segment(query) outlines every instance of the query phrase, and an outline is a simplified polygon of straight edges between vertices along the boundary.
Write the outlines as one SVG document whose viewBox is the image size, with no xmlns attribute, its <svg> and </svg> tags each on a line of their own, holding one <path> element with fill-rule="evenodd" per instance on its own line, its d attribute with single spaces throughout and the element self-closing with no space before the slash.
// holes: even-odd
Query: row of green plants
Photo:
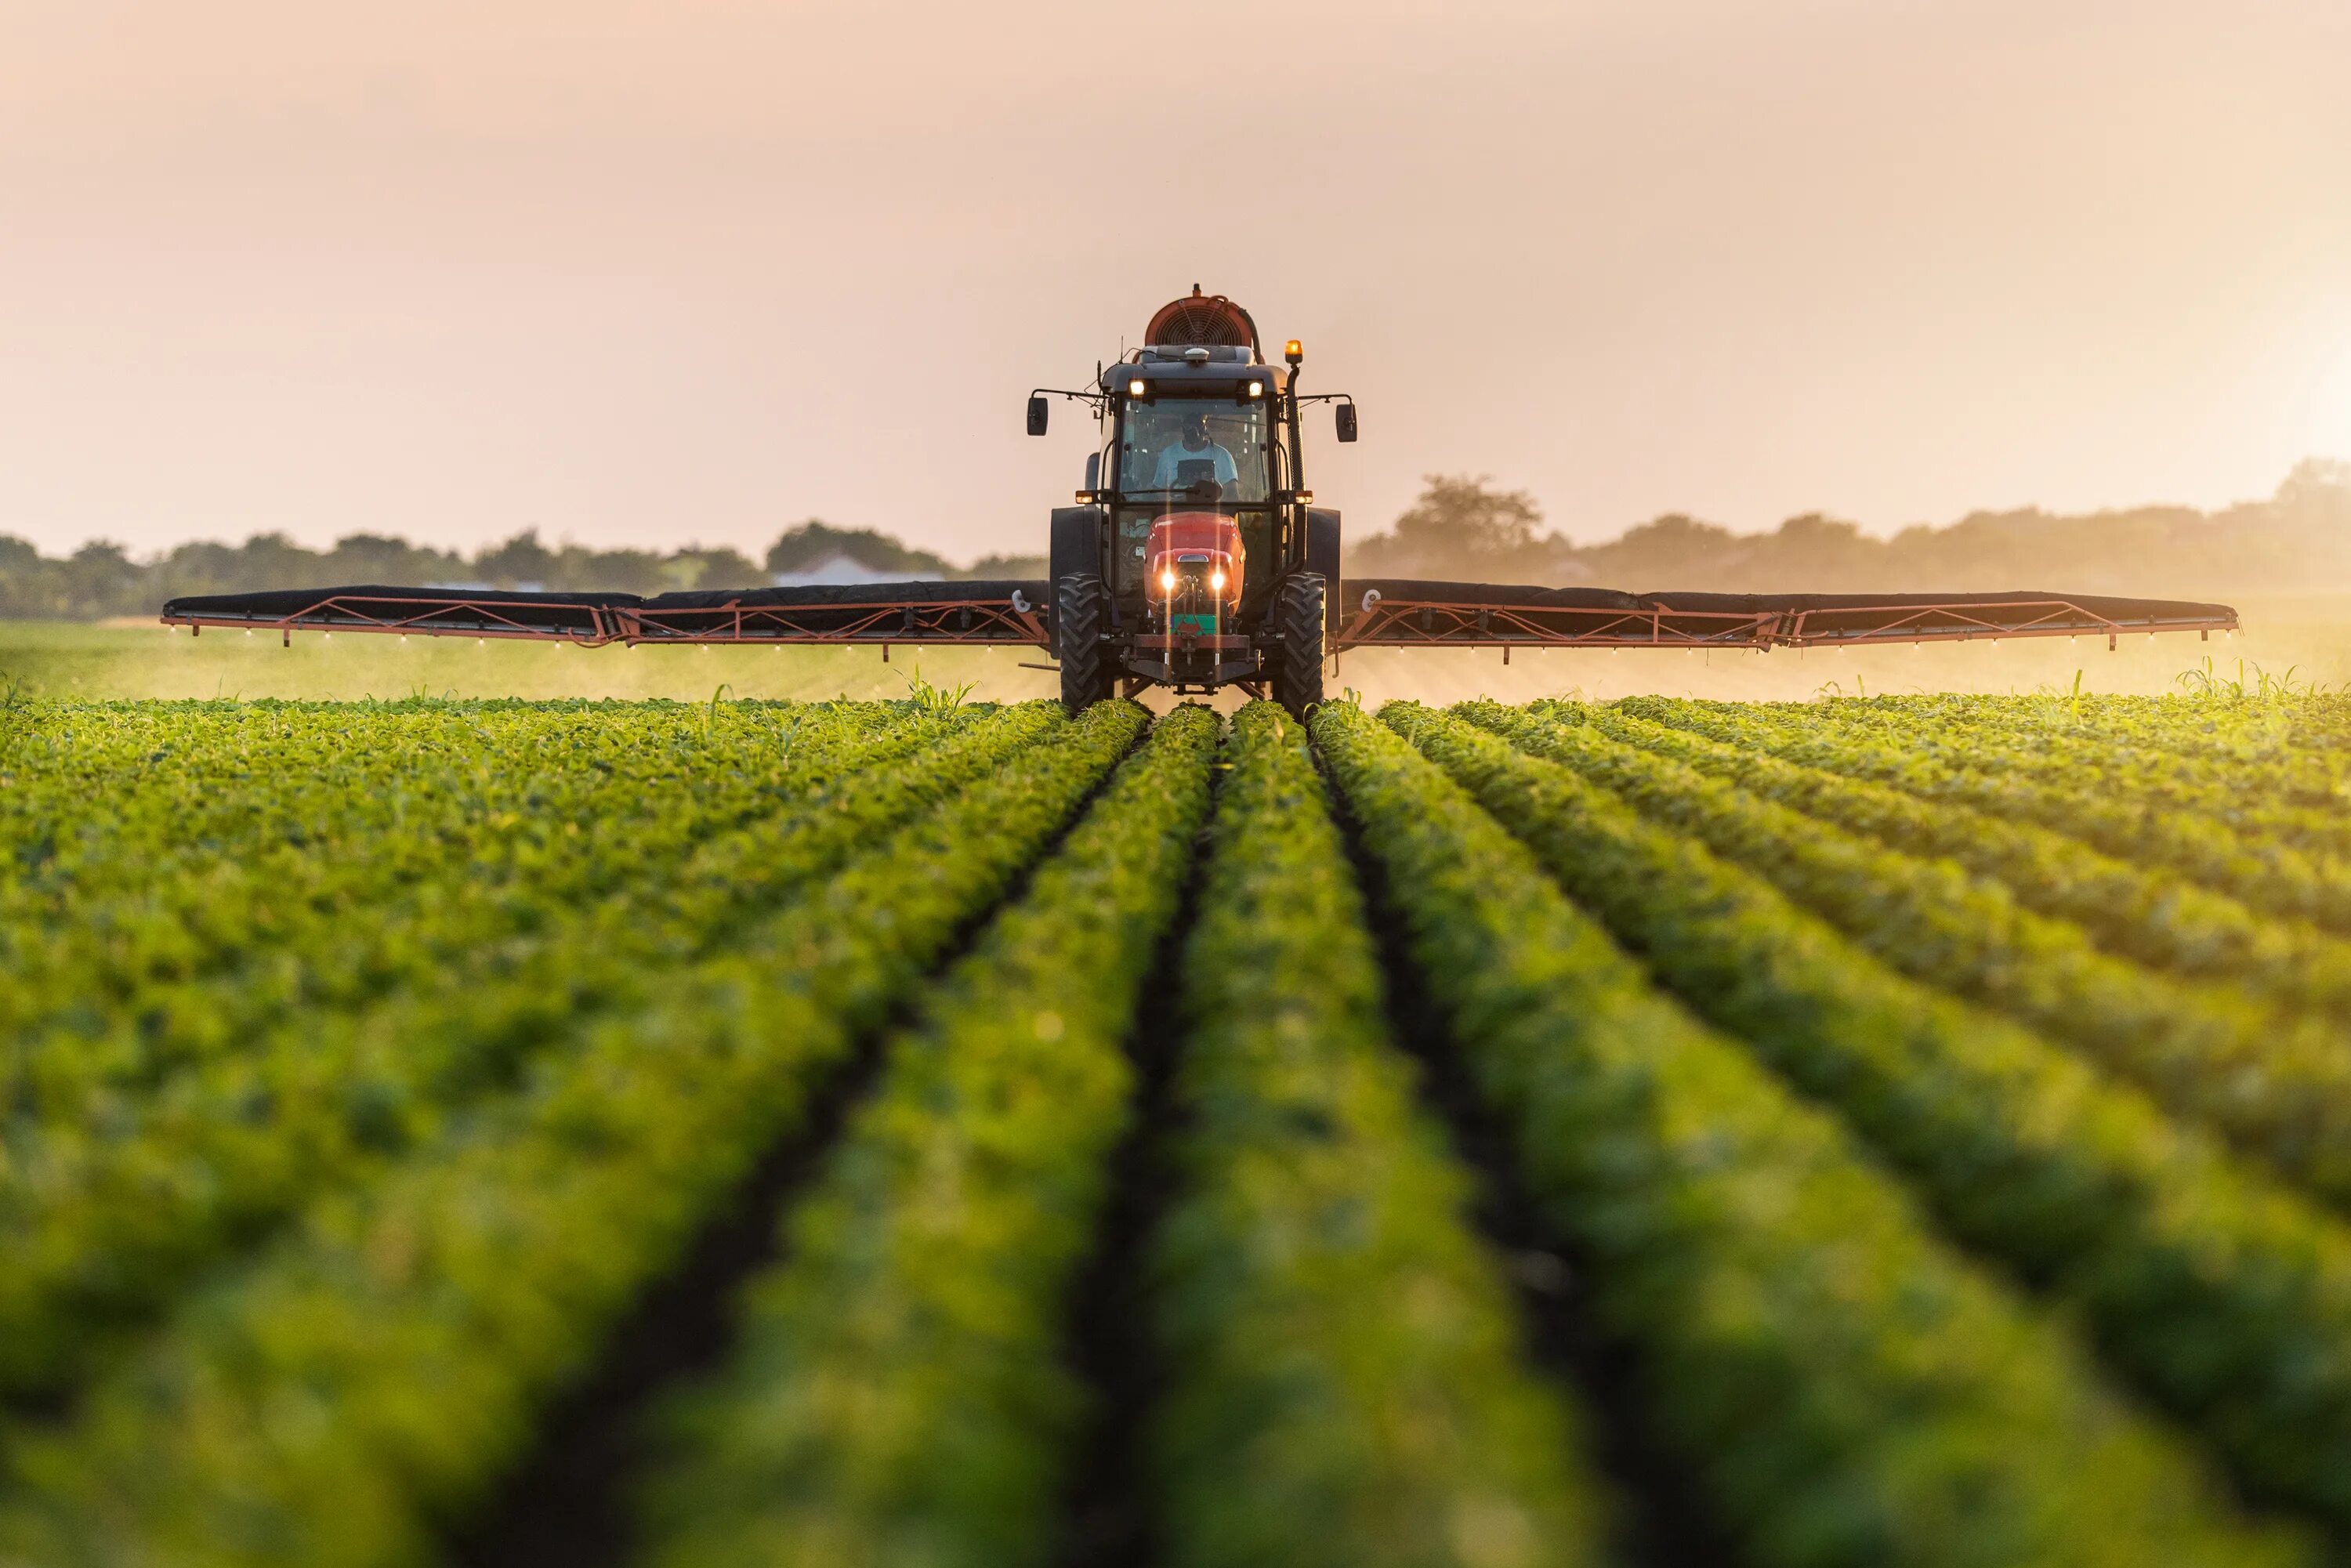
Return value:
<svg viewBox="0 0 2351 1568">
<path fill-rule="evenodd" d="M 906 716 L 879 706 L 803 707 L 716 736 L 658 714 L 635 726 L 618 715 L 489 715 L 451 734 L 438 713 L 395 714 L 377 727 L 304 716 L 333 738 L 343 758 L 320 774 L 335 792 L 368 803 L 365 812 L 338 819 L 313 799 L 282 800 L 277 770 L 245 779 L 202 779 L 235 743 L 236 717 L 223 715 L 219 735 L 192 737 L 169 769 L 183 794 L 237 798 L 254 807 L 232 831 L 201 834 L 177 799 L 105 799 L 72 775 L 42 781 L 71 841 L 70 857 L 0 886 L 0 929 L 16 982 L 1 1000 L 13 1038 L 41 1029 L 102 1034 L 110 1013 L 140 1015 L 148 1054 L 203 1049 L 241 1009 L 359 1005 L 442 957 L 405 934 L 420 921 L 453 919 L 455 905 L 478 912 L 484 937 L 453 930 L 443 948 L 462 956 L 507 925 L 528 924 L 544 909 L 600 894 L 629 877 L 632 857 L 675 851 L 802 792 L 813 773 L 853 752 L 875 758 L 919 742 Z"/>
<path fill-rule="evenodd" d="M 1744 1050 L 1677 1008 L 1459 784 L 1359 709 L 1332 704 L 1313 720 L 1319 745 L 1388 889 L 1387 901 L 1478 1094 L 1500 1125 L 1541 1223 L 1583 1274 L 1604 1333 L 1634 1359 L 1635 1405 L 1743 1561 L 1790 1568 L 1837 1565 L 2294 1561 L 2294 1542 L 2241 1522 L 2205 1461 L 2113 1390 L 2085 1347 L 1936 1237 L 1910 1200 L 1832 1116 L 1803 1103 Z"/>
<path fill-rule="evenodd" d="M 1104 704 L 849 861 L 810 896 L 744 925 L 726 950 L 665 973 L 639 1007 L 604 1019 L 527 1065 L 517 1090 L 446 1123 L 371 1182 L 323 1196 L 289 1234 L 188 1296 L 135 1356 L 87 1386 L 55 1430 L 21 1419 L 0 1444 L 0 1559 L 46 1564 L 393 1564 L 427 1559 L 529 1452 L 550 1401 L 583 1375 L 618 1320 L 677 1260 L 760 1158 L 805 1122 L 810 1097 L 972 922 L 1000 901 L 1143 733 L 1146 716 L 1130 704 Z"/>
<path fill-rule="evenodd" d="M 1835 715 L 1882 715 L 1894 719 L 1939 719 L 1962 727 L 1991 727 L 2085 746 L 2135 750 L 2157 768 L 2204 768 L 2215 764 L 2250 768 L 2284 785 L 2328 788 L 2344 774 L 2333 753 L 2344 732 L 2342 700 L 2333 695 L 2284 688 L 2277 678 L 2254 669 L 2246 686 L 2213 664 L 2183 680 L 2181 693 L 2158 696 L 2113 695 L 2045 691 L 2031 696 L 1942 693 L 1834 697 L 1814 706 Z M 1769 715 L 1800 705 L 1782 704 L 1745 705 Z"/>
<path fill-rule="evenodd" d="M 2269 811 L 2273 824 L 2292 833 L 2299 823 L 2326 836 L 2333 829 L 2324 811 L 2295 818 L 2297 810 L 2335 807 L 2345 769 L 2325 745 L 2289 739 L 2283 725 L 2223 725 L 2208 704 L 2173 700 L 2126 710 L 2070 703 L 2033 704 L 2009 697 L 1938 695 L 1752 705 L 1705 702 L 1694 705 L 1774 724 L 1796 722 L 1850 737 L 1902 735 L 1922 759 L 1966 768 L 1978 754 L 2004 756 L 2024 774 L 2060 784 L 2095 780 L 2123 792 L 2183 809 L 2207 807 L 2226 817 Z"/>
<path fill-rule="evenodd" d="M 102 714 L 65 709 L 58 746 L 29 765 L 21 755 L 9 768 L 13 861 L 0 883 L 0 934 L 16 977 L 79 970 L 109 990 L 232 962 L 279 920 L 339 900 L 335 872 L 364 867 L 383 836 L 410 828 L 421 844 L 444 840 L 462 853 L 486 829 L 486 820 L 522 799 L 514 725 L 498 737 L 468 715 L 416 714 L 340 722 L 304 716 L 175 714 L 172 722 L 116 723 L 95 743 L 85 733 Z M 504 785 L 476 779 L 485 752 L 507 752 Z M 11 1031 L 30 1022 L 20 1009 L 41 993 L 18 987 L 9 996 Z M 136 770 L 114 765 L 128 742 Z"/>
<path fill-rule="evenodd" d="M 1381 716 L 1457 778 L 1687 1005 L 1747 1044 L 1804 1092 L 1834 1107 L 1915 1189 L 1955 1239 L 2009 1267 L 2081 1318 L 2110 1365 L 2207 1437 L 2253 1495 L 2301 1510 L 2346 1536 L 2351 1530 L 2351 1230 L 2061 1048 L 1894 973 L 1765 883 L 1557 764 L 1528 756 L 1466 721 L 1400 703 Z"/>
<path fill-rule="evenodd" d="M 2196 782 L 2231 769 L 2263 780 L 2264 789 L 2289 800 L 2307 791 L 2327 796 L 2346 776 L 2337 744 L 2343 737 L 2328 705 L 2304 696 L 2238 699 L 2222 695 L 2216 685 L 2211 695 L 2182 697 L 2084 696 L 2040 699 L 1954 694 L 1911 695 L 1833 702 L 1826 706 L 1834 715 L 1881 716 L 1895 721 L 1942 722 L 1962 731 L 1982 731 L 2013 738 L 2050 738 L 2077 748 L 2109 749 L 2161 776 Z"/>
<path fill-rule="evenodd" d="M 2175 1115 L 2209 1126 L 2336 1207 L 2351 1205 L 2351 1058 L 2334 1022 L 2313 1015 L 2284 1012 L 2220 986 L 2183 981 L 2098 951 L 2078 927 L 2024 910 L 2003 888 L 1973 880 L 1953 865 L 1904 854 L 1580 724 L 1479 701 L 1454 710 L 1532 754 L 1559 762 L 1723 857 L 1755 873 L 1898 973 L 2015 1017 L 2084 1051 L 2107 1071 L 2144 1087 Z"/>
<path fill-rule="evenodd" d="M 1255 704 L 1237 715 L 1199 910 L 1184 950 L 1171 1179 L 1176 1196 L 1148 1253 L 1149 1301 L 1164 1392 L 1152 1419 L 1150 1474 L 1163 1521 L 1160 1559 L 1176 1568 L 1368 1568 L 1442 1563 L 1469 1568 L 1544 1568 L 1601 1560 L 1597 1488 L 1581 1454 L 1562 1396 L 1528 1365 L 1510 1289 L 1470 1221 L 1471 1178 L 1418 1100 L 1416 1070 L 1393 1036 L 1376 947 L 1301 725 L 1271 704 Z"/>
<path fill-rule="evenodd" d="M 314 704 L 78 703 L 30 700 L 13 709 L 0 733 L 0 768 L 10 787 L 0 798 L 0 838 L 16 860 L 38 862 L 40 840 L 57 838 L 60 850 L 143 841 L 163 852 L 196 857 L 225 841 L 277 830 L 305 837 L 336 832 L 341 824 L 374 819 L 383 801 L 337 789 L 339 778 L 364 778 L 382 788 L 397 789 L 419 772 L 452 769 L 486 737 L 547 725 L 549 716 L 454 704 L 324 707 Z"/>
<path fill-rule="evenodd" d="M 1893 710 L 1865 705 L 1828 705 L 1814 721 L 1858 738 L 1884 737 L 1930 759 L 1959 768 L 2011 768 L 2062 789 L 2088 789 L 2152 809 L 2206 814 L 2249 839 L 2270 840 L 2330 857 L 2351 852 L 2351 824 L 2342 810 L 2351 800 L 2338 747 L 2328 750 L 2294 749 L 2282 755 L 2249 748 L 2192 747 L 2200 727 L 2165 716 L 2100 727 L 2091 734 L 2036 722 L 2013 706 L 1975 699 L 1934 700 Z"/>
<path fill-rule="evenodd" d="M 727 705 L 723 713 L 679 704 L 639 713 L 568 704 L 529 708 L 438 703 L 370 706 L 268 705 L 38 705 L 37 722 L 0 756 L 11 785 L 0 802 L 0 824 L 14 852 L 7 894 L 60 891 L 89 899 L 140 891 L 142 859 L 192 875 L 268 849 L 294 852 L 319 864 L 366 852 L 373 836 L 392 830 L 421 838 L 529 803 L 565 768 L 618 763 L 658 771 L 666 766 L 722 779 L 731 766 L 781 749 L 760 742 L 806 730 L 818 719 L 831 727 L 882 726 L 902 716 L 884 704 Z M 733 738 L 732 756 L 704 745 L 716 731 Z"/>
<path fill-rule="evenodd" d="M 2035 704 L 2011 697 L 1988 698 L 1941 695 L 1902 698 L 1827 696 L 1813 702 L 1741 703 L 1678 698 L 1682 706 L 1777 727 L 1802 725 L 1845 738 L 1907 734 L 1920 762 L 1966 768 L 1972 752 L 2010 753 L 2020 773 L 2048 783 L 2095 776 L 2131 794 L 2192 799 L 2223 778 L 2262 781 L 2259 791 L 2239 790 L 2240 800 L 2262 797 L 2278 805 L 2326 802 L 2303 800 L 2305 791 L 2334 778 L 2335 768 L 2320 751 L 2235 732 L 2224 735 L 2216 722 L 2198 719 L 2207 705 L 2173 701 L 2132 714 L 2090 707 L 2096 699 Z"/>
<path fill-rule="evenodd" d="M 624 727 L 592 727 L 537 768 L 527 727 L 509 722 L 501 735 L 454 716 L 427 714 L 352 725 L 279 716 L 273 727 L 299 723 L 335 755 L 297 762 L 305 784 L 290 790 L 276 768 L 245 779 L 220 775 L 253 725 L 220 715 L 213 732 L 183 733 L 153 769 L 172 789 L 111 790 L 74 766 L 17 781 L 22 792 L 42 798 L 55 822 L 45 856 L 0 884 L 0 944 L 5 944 L 9 981 L 0 995 L 8 1050 L 21 1053 L 52 1033 L 76 1037 L 75 1056 L 116 1052 L 159 1062 L 235 1038 L 235 1030 L 214 1020 L 214 1009 L 261 1006 L 290 987 L 319 988 L 308 970 L 369 951 L 373 911 L 417 883 L 449 883 L 456 872 L 491 873 L 526 802 L 551 793 L 569 810 L 549 826 L 590 815 L 577 795 L 604 775 L 584 765 L 582 754 L 602 763 L 636 744 Z M 553 789 L 494 786 L 479 777 L 486 757 L 511 777 L 549 778 Z M 238 811 L 205 811 L 213 799 L 238 801 Z"/>
<path fill-rule="evenodd" d="M 1529 710 L 1592 725 L 1602 732 L 1909 854 L 1949 860 L 2004 887 L 2035 912 L 2079 925 L 2105 947 L 2156 967 L 2240 987 L 2256 995 L 2351 1020 L 2351 942 L 2303 923 L 2268 917 L 2161 866 L 2143 866 L 2100 851 L 2053 830 L 1913 795 L 1887 785 L 1804 766 L 1630 715 L 1613 705 L 1541 702 Z"/>
<path fill-rule="evenodd" d="M 361 1010 L 296 1009 L 196 1066 L 155 1082 L 111 1083 L 99 1057 L 67 1093 L 71 1051 L 50 1052 L 37 1089 L 47 1103 L 10 1119 L 7 1167 L 0 1169 L 0 1392 L 18 1397 L 53 1393 L 141 1327 L 198 1271 L 254 1243 L 318 1192 L 361 1183 L 435 1140 L 445 1124 L 528 1072 L 532 1062 L 659 998 L 676 968 L 739 942 L 763 912 L 819 897 L 826 875 L 902 823 L 1059 735 L 1068 725 L 1053 704 L 1009 709 L 933 750 L 835 780 L 748 824 L 705 841 L 712 862 L 631 879 L 603 901 L 545 910 L 480 969 L 433 974 Z"/>
<path fill-rule="evenodd" d="M 584 735 L 561 721 L 483 739 L 462 765 L 414 770 L 395 787 L 362 775 L 339 780 L 351 793 L 388 798 L 398 815 L 290 845 L 275 828 L 261 844 L 232 842 L 211 867 L 130 845 L 104 877 L 76 875 L 0 914 L 11 961 L 0 1004 L 12 1099 L 45 1118 L 85 1115 L 69 1099 L 78 1085 L 143 1086 L 237 1049 L 253 1032 L 290 1019 L 362 1009 L 408 990 L 475 984 L 524 944 L 610 898 L 657 901 L 696 845 L 827 792 L 855 788 L 862 772 L 952 733 L 883 713 L 796 716 L 787 743 L 763 747 L 737 737 L 732 758 L 707 743 L 681 749 L 653 724 L 636 736 L 622 722 L 595 725 Z M 537 780 L 530 789 L 503 800 L 473 788 L 484 763 Z M 399 733 L 364 737 L 361 746 L 402 753 L 413 737 Z"/>
<path fill-rule="evenodd" d="M 1924 798 L 1964 805 L 1995 816 L 2033 823 L 2078 838 L 2118 858 L 2165 865 L 2273 916 L 2308 920 L 2337 934 L 2351 935 L 2351 868 L 2331 856 L 2311 854 L 2292 846 L 2244 835 L 2208 816 L 2161 810 L 2093 786 L 2064 786 L 2032 773 L 2014 748 L 1966 769 L 1917 758 L 1905 744 L 1885 736 L 1858 738 L 1796 714 L 1768 719 L 1719 706 L 1636 696 L 1620 705 L 1634 715 L 1765 751 L 1793 762 L 1890 784 Z"/>
<path fill-rule="evenodd" d="M 814 1188 L 789 1210 L 779 1261 L 750 1282 L 729 1363 L 706 1388 L 679 1402 L 653 1484 L 644 1559 L 672 1568 L 747 1563 L 923 1563 L 934 1568 L 1043 1563 L 1055 1546 L 1059 1495 L 1088 1410 L 1062 1355 L 1063 1299 L 1097 1234 L 1111 1152 L 1129 1132 L 1136 1078 L 1123 1046 L 1155 954 L 1173 920 L 1207 805 L 1219 723 L 1207 709 L 1183 708 L 1163 722 L 1029 886 L 921 1003 L 917 1022 L 889 1043 L 878 1088 L 857 1110 Z"/>
</svg>

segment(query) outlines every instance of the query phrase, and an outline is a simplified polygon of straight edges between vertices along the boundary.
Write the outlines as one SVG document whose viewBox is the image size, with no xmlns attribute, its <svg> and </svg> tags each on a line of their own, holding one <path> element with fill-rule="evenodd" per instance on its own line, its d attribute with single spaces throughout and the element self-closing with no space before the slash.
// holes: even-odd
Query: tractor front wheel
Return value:
<svg viewBox="0 0 2351 1568">
<path fill-rule="evenodd" d="M 1109 596 L 1100 577 L 1089 574 L 1071 574 L 1057 581 L 1054 635 L 1058 650 L 1062 702 L 1072 716 L 1113 695 L 1115 681 L 1109 647 L 1104 639 L 1109 621 Z"/>
<path fill-rule="evenodd" d="M 1294 715 L 1303 718 L 1309 708 L 1323 701 L 1323 677 L 1326 643 L 1326 608 L 1329 584 L 1322 574 L 1301 571 L 1292 573 L 1279 586 L 1273 609 L 1274 628 L 1280 639 L 1271 670 L 1273 697 Z"/>
</svg>

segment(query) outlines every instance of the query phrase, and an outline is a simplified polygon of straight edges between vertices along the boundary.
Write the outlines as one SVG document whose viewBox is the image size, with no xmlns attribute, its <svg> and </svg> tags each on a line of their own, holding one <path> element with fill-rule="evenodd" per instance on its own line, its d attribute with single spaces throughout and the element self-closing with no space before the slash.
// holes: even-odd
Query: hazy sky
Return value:
<svg viewBox="0 0 2351 1568">
<path fill-rule="evenodd" d="M 760 545 L 801 517 L 881 527 L 956 556 L 1042 548 L 1045 512 L 1076 483 L 1088 441 L 1068 403 L 1042 442 L 1020 434 L 1029 386 L 1078 383 L 1194 280 L 1248 303 L 1268 337 L 1306 340 L 1308 387 L 1358 394 L 1364 440 L 1341 449 L 1318 420 L 1309 476 L 1359 531 L 1386 525 L 1430 470 L 1484 472 L 1536 494 L 1554 525 L 1588 540 L 1669 509 L 1751 528 L 1820 507 L 1883 529 L 1986 506 L 2216 502 L 2268 492 L 2300 456 L 2351 454 L 2351 0 L 1467 4 L 1196 0 L 1184 5 L 753 4 L 726 0 L 0 0 L 0 527 L 57 550 L 100 536 L 141 549 L 277 528 L 314 543 L 365 528 L 467 547 L 527 526 L 590 543 Z"/>
</svg>

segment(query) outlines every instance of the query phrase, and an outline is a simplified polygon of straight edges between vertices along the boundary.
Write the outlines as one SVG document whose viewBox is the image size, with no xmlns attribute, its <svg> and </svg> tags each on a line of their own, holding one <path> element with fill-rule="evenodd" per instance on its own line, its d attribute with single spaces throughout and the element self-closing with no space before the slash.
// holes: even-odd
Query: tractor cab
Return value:
<svg viewBox="0 0 2351 1568">
<path fill-rule="evenodd" d="M 1103 372 L 1101 471 L 1112 479 L 1096 492 L 1108 515 L 1113 556 L 1107 586 L 1120 621 L 1133 629 L 1127 671 L 1157 682 L 1206 689 L 1258 677 L 1259 662 L 1249 624 L 1261 619 L 1284 562 L 1295 503 L 1294 462 L 1285 403 L 1287 371 L 1259 362 L 1249 349 L 1230 347 L 1221 355 L 1196 346 L 1147 348 Z"/>
</svg>

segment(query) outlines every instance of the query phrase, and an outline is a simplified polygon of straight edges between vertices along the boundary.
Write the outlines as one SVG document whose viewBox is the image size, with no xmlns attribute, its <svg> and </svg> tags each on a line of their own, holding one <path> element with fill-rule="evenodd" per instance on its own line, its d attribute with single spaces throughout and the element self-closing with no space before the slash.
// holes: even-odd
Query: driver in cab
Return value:
<svg viewBox="0 0 2351 1568">
<path fill-rule="evenodd" d="M 1153 487 L 1165 491 L 1183 489 L 1201 481 L 1214 480 L 1220 497 L 1226 486 L 1238 483 L 1238 466 L 1229 450 L 1209 439 L 1207 412 L 1196 410 L 1183 413 L 1180 441 L 1163 450 L 1158 458 Z M 1209 467 L 1186 466 L 1206 463 Z"/>
</svg>

